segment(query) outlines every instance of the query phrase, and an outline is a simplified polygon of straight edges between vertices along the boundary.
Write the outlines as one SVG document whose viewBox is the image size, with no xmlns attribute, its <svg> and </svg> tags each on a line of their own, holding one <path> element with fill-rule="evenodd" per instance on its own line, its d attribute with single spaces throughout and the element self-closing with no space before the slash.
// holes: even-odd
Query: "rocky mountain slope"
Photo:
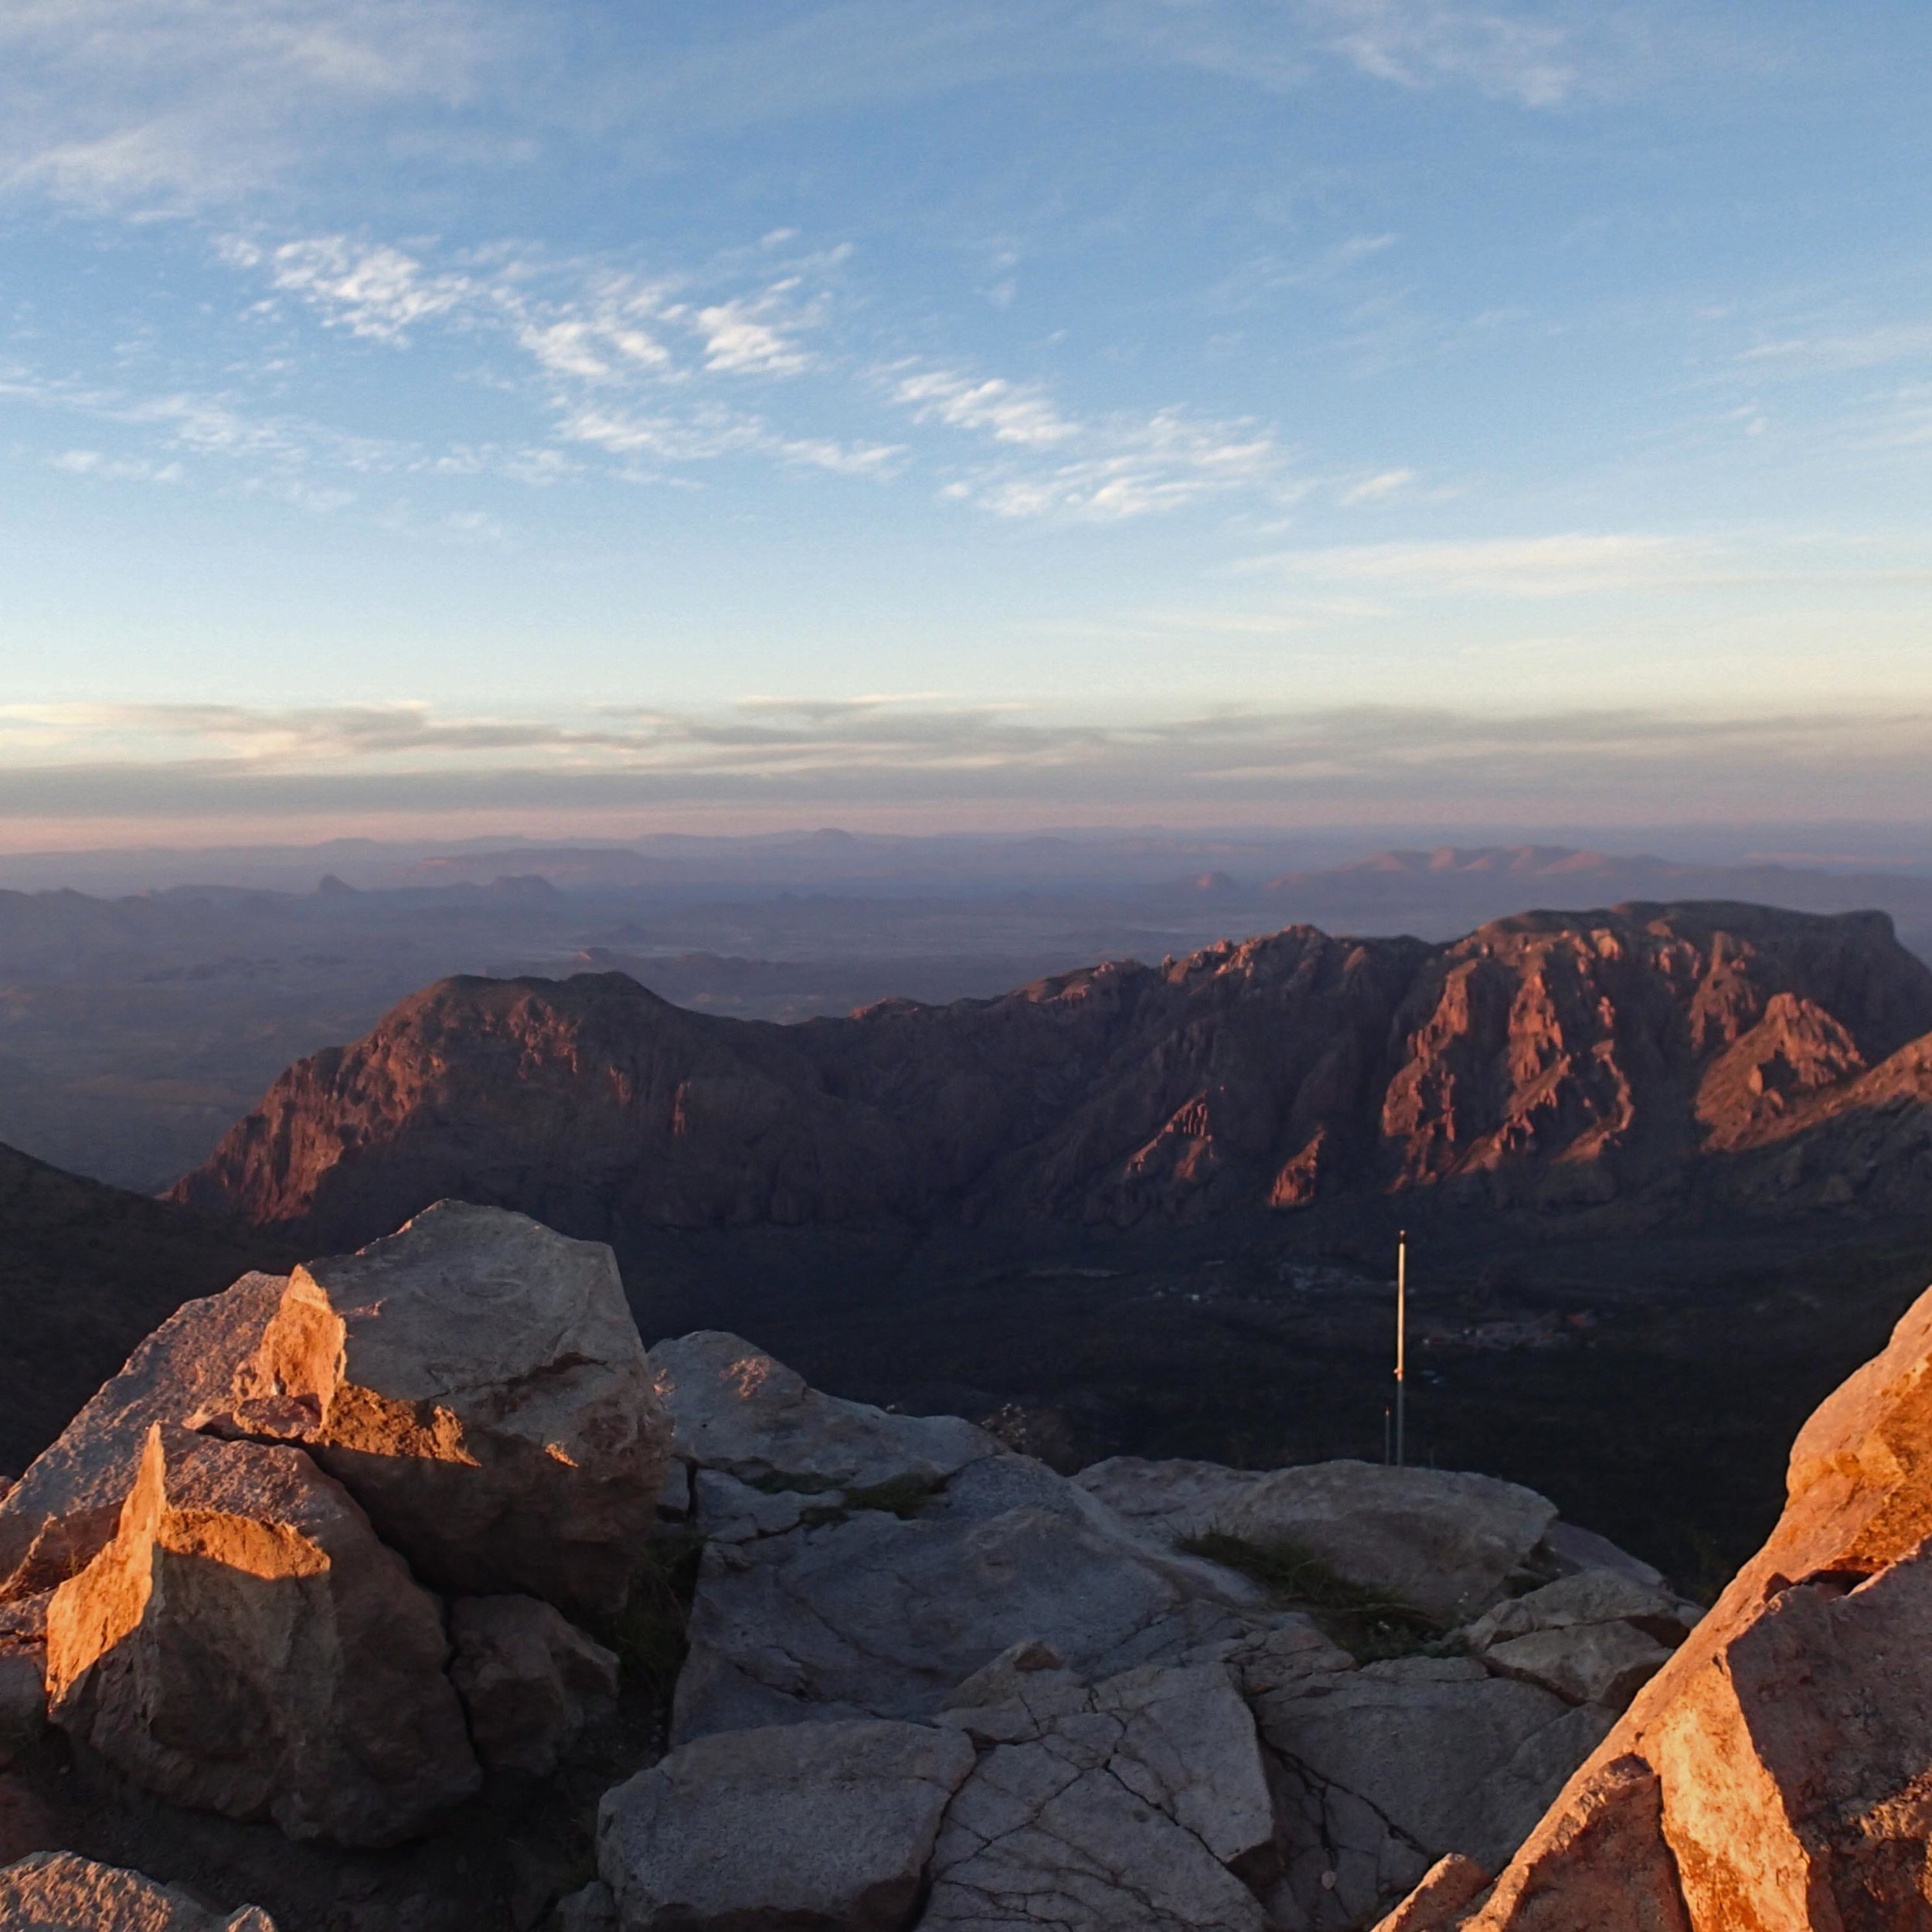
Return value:
<svg viewBox="0 0 1932 1932">
<path fill-rule="evenodd" d="M 1689 1211 L 1702 1202 L 1757 1213 L 1913 1199 L 1932 1177 L 1932 971 L 1899 945 L 1883 914 L 1819 917 L 1708 903 L 1515 917 L 1448 944 L 1334 937 L 1308 926 L 1151 966 L 1119 961 L 1045 981 L 1001 998 L 923 1008 L 904 1001 L 785 1028 L 675 1009 L 624 976 L 440 982 L 400 1004 L 365 1039 L 294 1066 L 172 1198 L 325 1246 L 362 1242 L 445 1194 L 509 1206 L 620 1248 L 643 1229 L 1053 1221 L 1146 1227 L 1371 1193 L 1501 1208 Z"/>
</svg>

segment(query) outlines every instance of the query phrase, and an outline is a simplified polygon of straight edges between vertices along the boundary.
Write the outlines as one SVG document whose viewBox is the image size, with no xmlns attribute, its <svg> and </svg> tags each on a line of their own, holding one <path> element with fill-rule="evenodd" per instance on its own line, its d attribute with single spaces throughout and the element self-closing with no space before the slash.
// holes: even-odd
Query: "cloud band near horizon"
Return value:
<svg viewBox="0 0 1932 1932">
<path fill-rule="evenodd" d="M 412 705 L 272 711 L 204 705 L 0 708 L 0 845 L 16 850 L 138 822 L 157 836 L 196 825 L 235 835 L 264 825 L 384 826 L 396 831 L 552 824 L 631 829 L 650 820 L 733 828 L 839 815 L 857 823 L 1211 823 L 1260 817 L 1287 825 L 1388 820 L 1513 823 L 1588 817 L 1606 824 L 1859 818 L 1901 824 L 1932 820 L 1932 712 L 1696 714 L 1582 708 L 1487 716 L 1437 708 L 1360 706 L 1306 711 L 1225 709 L 1158 723 L 1044 717 L 1015 708 L 950 707 L 930 699 L 755 700 L 713 713 L 614 709 L 559 719 L 461 717 Z"/>
</svg>

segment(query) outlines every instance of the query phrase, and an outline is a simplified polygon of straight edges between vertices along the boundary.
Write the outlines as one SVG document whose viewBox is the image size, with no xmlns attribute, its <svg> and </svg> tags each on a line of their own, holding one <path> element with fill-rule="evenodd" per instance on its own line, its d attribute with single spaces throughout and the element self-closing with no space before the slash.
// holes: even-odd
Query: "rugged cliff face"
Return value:
<svg viewBox="0 0 1932 1932">
<path fill-rule="evenodd" d="M 1702 904 L 1515 917 L 1450 944 L 1338 939 L 1305 926 L 1152 966 L 1110 963 L 992 998 L 929 1008 L 900 1001 L 791 1028 L 718 1019 L 673 1008 L 624 976 L 441 982 L 403 1002 L 364 1040 L 293 1066 L 172 1198 L 332 1245 L 362 1242 L 444 1195 L 514 1206 L 577 1234 L 621 1240 L 629 1229 L 1051 1218 L 1121 1226 L 1373 1191 L 1440 1190 L 1503 1209 L 1707 1199 L 1764 1211 L 1899 1199 L 1932 1175 L 1932 971 L 1898 944 L 1883 914 L 1811 917 L 1740 905 Z"/>
</svg>

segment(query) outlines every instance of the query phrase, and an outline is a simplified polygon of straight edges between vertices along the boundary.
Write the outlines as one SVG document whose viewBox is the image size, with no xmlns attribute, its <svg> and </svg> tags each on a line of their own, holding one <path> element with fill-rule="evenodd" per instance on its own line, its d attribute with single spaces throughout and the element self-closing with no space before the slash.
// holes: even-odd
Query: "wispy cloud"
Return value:
<svg viewBox="0 0 1932 1932">
<path fill-rule="evenodd" d="M 1559 106 L 1577 91 L 1584 77 L 1586 54 L 1573 29 L 1522 10 L 1459 4 L 1458 0 L 1308 0 L 1308 8 L 1332 47 L 1369 75 L 1412 89 L 1456 83 L 1471 85 L 1484 93 L 1539 109 Z"/>
<path fill-rule="evenodd" d="M 36 191 L 83 206 L 196 206 L 244 194 L 331 147 L 362 117 L 411 104 L 451 106 L 466 100 L 502 51 L 509 18 L 447 0 L 15 0 L 0 12 L 0 191 Z"/>
<path fill-rule="evenodd" d="M 48 459 L 49 467 L 71 475 L 92 478 L 107 481 L 131 481 L 166 485 L 176 485 L 184 481 L 185 471 L 179 461 L 158 461 L 149 458 L 115 457 L 97 450 L 75 448 L 60 452 Z"/>
<path fill-rule="evenodd" d="M 223 258 L 239 271 L 353 335 L 400 349 L 431 328 L 510 344 L 549 413 L 558 449 L 601 452 L 638 478 L 738 456 L 859 478 L 896 476 L 920 454 L 903 436 L 906 425 L 978 444 L 985 454 L 963 461 L 944 443 L 928 452 L 940 495 L 1005 518 L 1097 522 L 1148 515 L 1240 493 L 1291 494 L 1287 451 L 1267 424 L 1205 417 L 1177 406 L 1082 418 L 1059 406 L 1044 386 L 918 360 L 872 365 L 849 340 L 837 293 L 847 251 L 839 249 L 771 260 L 768 246 L 725 258 L 709 270 L 639 274 L 601 261 L 556 261 L 502 247 L 470 251 L 440 264 L 389 243 L 331 236 L 271 244 L 244 236 L 225 243 Z M 828 435 L 805 420 L 823 420 L 828 404 L 845 419 L 887 410 L 876 432 Z M 815 379 L 811 396 L 794 410 L 781 394 L 805 377 Z M 746 284 L 713 292 L 720 277 Z"/>
<path fill-rule="evenodd" d="M 1053 447 L 1080 435 L 1080 427 L 1057 411 L 1038 385 L 1019 385 L 1000 378 L 980 378 L 955 370 L 921 369 L 900 376 L 893 386 L 893 398 L 920 422 L 936 420 L 951 427 L 984 432 L 995 441 L 1036 449 Z"/>
<path fill-rule="evenodd" d="M 220 252 L 230 265 L 244 270 L 260 269 L 274 290 L 302 298 L 321 312 L 326 322 L 368 338 L 400 345 L 413 327 L 433 318 L 444 316 L 475 300 L 478 285 L 465 274 L 427 273 L 420 262 L 393 246 L 357 243 L 341 235 L 295 240 L 266 250 L 243 236 L 225 240 Z"/>
<path fill-rule="evenodd" d="M 944 495 L 976 504 L 1002 517 L 1098 522 L 1117 520 L 1182 509 L 1207 498 L 1243 492 L 1286 493 L 1288 454 L 1268 427 L 1255 423 L 1205 418 L 1172 407 L 1138 416 L 1122 411 L 1085 421 L 1060 409 L 1043 387 L 947 369 L 903 369 L 886 371 L 891 399 L 920 423 L 937 423 L 992 446 L 992 459 L 968 465 L 944 485 Z"/>
<path fill-rule="evenodd" d="M 1611 590 L 1650 587 L 1709 573 L 1714 561 L 1708 546 L 1690 539 L 1651 534 L 1571 532 L 1526 538 L 1437 541 L 1335 546 L 1281 553 L 1251 560 L 1245 568 L 1277 572 L 1299 580 L 1436 594 L 1472 593 L 1529 598 L 1570 596 Z"/>
<path fill-rule="evenodd" d="M 1407 492 L 1418 480 L 1417 473 L 1413 468 L 1400 468 L 1376 472 L 1343 490 L 1338 501 L 1345 507 L 1355 507 L 1385 501 Z"/>
<path fill-rule="evenodd" d="M 1740 361 L 1768 373 L 1858 371 L 1903 362 L 1932 362 L 1932 321 L 1880 323 L 1861 328 L 1804 332 L 1761 342 L 1741 352 Z"/>
<path fill-rule="evenodd" d="M 614 151 L 670 146 L 808 115 L 896 106 L 974 87 L 1149 66 L 1205 68 L 1242 86 L 1282 90 L 1308 86 L 1338 60 L 1369 78 L 1405 90 L 1460 87 L 1541 111 L 1604 87 L 1655 53 L 1660 36 L 1636 4 L 1451 0 L 1090 0 L 1044 9 L 1025 0 L 968 0 L 930 14 L 910 15 L 895 0 L 833 0 L 767 18 L 698 14 L 686 31 L 658 37 L 600 32 L 597 21 L 496 0 L 15 0 L 0 12 L 0 188 L 97 206 L 200 207 L 234 202 L 301 171 L 326 175 L 369 155 L 376 130 L 499 168 L 506 157 L 561 130 L 608 141 Z"/>
</svg>

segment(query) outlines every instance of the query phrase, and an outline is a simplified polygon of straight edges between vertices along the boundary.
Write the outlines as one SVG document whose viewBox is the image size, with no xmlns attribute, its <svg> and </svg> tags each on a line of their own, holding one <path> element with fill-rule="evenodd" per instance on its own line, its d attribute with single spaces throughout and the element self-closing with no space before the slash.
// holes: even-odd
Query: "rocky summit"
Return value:
<svg viewBox="0 0 1932 1932">
<path fill-rule="evenodd" d="M 1932 1513 L 1932 1291 L 1804 1431 L 1777 1532 L 1709 1613 L 1530 1489 L 1477 1474 L 1343 1461 L 1263 1471 L 1117 1457 L 1067 1478 L 957 1417 L 903 1415 L 821 1393 L 744 1338 L 706 1330 L 641 1349 L 604 1253 L 504 1210 L 449 1202 L 361 1252 L 241 1281 L 165 1323 L 0 1504 L 1 1821 L 27 1855 L 0 1871 L 8 1923 L 107 1932 L 1849 1932 L 1932 1920 L 1924 1802 L 1932 1763 L 1920 1577 Z M 580 1858 L 534 1862 L 527 1815 L 575 1806 Z M 440 1893 L 420 1876 L 438 1842 L 468 1845 Z M 281 1861 L 196 1821 L 290 1842 Z M 498 1881 L 463 1879 L 486 1839 L 503 1861 Z M 78 1770 L 97 1795 L 77 1811 L 64 1781 Z M 634 1578 L 627 1603 L 584 1579 Z M 154 1876 L 123 1869 L 131 1837 Z"/>
<path fill-rule="evenodd" d="M 1005 996 L 925 1008 L 903 1000 L 790 1027 L 723 1019 L 674 1008 L 620 973 L 550 981 L 448 979 L 403 1002 L 366 1039 L 292 1066 L 174 1198 L 315 1244 L 364 1243 L 444 1196 L 504 1205 L 627 1253 L 642 1231 L 770 1225 L 854 1227 L 1051 1219 L 1124 1228 L 1389 1192 L 1539 1210 L 1712 1202 L 1767 1214 L 1859 1204 L 1878 1210 L 1921 1193 L 1932 1158 L 1932 971 L 1899 944 L 1883 913 L 1816 917 L 1731 903 L 1515 917 L 1451 944 L 1336 938 L 1306 926 L 1153 965 L 1116 962 L 1045 981 Z"/>
</svg>

